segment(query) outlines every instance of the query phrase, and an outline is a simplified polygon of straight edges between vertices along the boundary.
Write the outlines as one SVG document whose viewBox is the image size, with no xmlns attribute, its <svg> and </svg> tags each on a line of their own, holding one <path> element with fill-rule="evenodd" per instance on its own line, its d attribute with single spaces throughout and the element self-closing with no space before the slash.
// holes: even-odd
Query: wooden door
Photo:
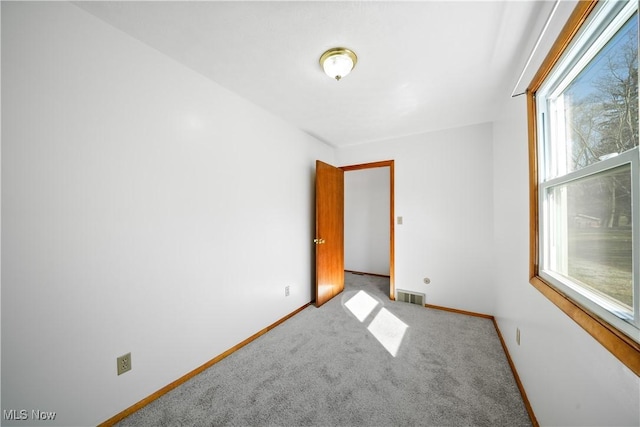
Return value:
<svg viewBox="0 0 640 427">
<path fill-rule="evenodd" d="M 316 235 L 314 240 L 316 249 L 316 306 L 320 306 L 344 290 L 344 172 L 340 169 L 316 160 Z"/>
</svg>

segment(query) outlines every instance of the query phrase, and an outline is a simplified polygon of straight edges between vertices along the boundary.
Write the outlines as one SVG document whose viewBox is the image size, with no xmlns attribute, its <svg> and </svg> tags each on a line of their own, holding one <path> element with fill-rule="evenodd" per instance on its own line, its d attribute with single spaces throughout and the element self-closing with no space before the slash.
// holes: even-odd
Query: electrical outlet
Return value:
<svg viewBox="0 0 640 427">
<path fill-rule="evenodd" d="M 290 286 L 285 286 L 285 296 L 289 296 L 290 294 Z"/>
<path fill-rule="evenodd" d="M 520 345 L 520 330 L 518 327 L 516 330 L 516 341 L 517 345 Z"/>
<path fill-rule="evenodd" d="M 120 375 L 132 369 L 131 360 L 131 353 L 128 353 L 124 355 L 117 358 L 117 374 Z"/>
</svg>

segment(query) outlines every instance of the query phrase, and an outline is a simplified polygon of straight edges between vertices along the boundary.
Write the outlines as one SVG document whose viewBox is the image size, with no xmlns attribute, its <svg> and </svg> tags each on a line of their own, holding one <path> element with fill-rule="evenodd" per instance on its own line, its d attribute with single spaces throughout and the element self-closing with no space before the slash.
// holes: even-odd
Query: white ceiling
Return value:
<svg viewBox="0 0 640 427">
<path fill-rule="evenodd" d="M 531 35 L 539 33 L 554 3 L 549 1 L 510 1 L 341 2 L 210 1 L 206 2 L 76 2 L 83 9 L 327 143 L 337 147 L 368 142 L 493 120 L 499 104 L 509 96 L 532 48 Z M 347 47 L 358 54 L 358 64 L 351 74 L 338 82 L 326 76 L 317 61 L 326 49 L 337 46 Z"/>
</svg>

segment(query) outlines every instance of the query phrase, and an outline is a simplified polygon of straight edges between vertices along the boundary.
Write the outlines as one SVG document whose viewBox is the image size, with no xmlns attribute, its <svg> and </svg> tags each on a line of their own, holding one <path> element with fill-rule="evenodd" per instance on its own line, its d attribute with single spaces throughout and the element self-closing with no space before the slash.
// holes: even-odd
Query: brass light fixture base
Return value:
<svg viewBox="0 0 640 427">
<path fill-rule="evenodd" d="M 328 50 L 323 53 L 320 58 L 319 62 L 321 66 L 327 75 L 339 81 L 343 77 L 347 75 L 355 66 L 357 62 L 357 56 L 354 52 L 349 49 L 342 47 L 336 47 Z M 333 75 L 329 72 L 325 63 L 333 57 L 345 57 L 351 60 L 352 64 L 351 68 L 347 70 L 344 70 L 340 73 Z"/>
</svg>

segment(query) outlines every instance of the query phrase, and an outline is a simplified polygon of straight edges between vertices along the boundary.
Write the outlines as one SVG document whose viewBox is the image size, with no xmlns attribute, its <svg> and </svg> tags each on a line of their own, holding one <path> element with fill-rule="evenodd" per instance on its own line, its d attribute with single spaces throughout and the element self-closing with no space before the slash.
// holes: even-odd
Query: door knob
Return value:
<svg viewBox="0 0 640 427">
<path fill-rule="evenodd" d="M 323 239 L 314 239 L 314 243 L 319 244 L 324 244 L 325 242 L 325 240 Z"/>
</svg>

